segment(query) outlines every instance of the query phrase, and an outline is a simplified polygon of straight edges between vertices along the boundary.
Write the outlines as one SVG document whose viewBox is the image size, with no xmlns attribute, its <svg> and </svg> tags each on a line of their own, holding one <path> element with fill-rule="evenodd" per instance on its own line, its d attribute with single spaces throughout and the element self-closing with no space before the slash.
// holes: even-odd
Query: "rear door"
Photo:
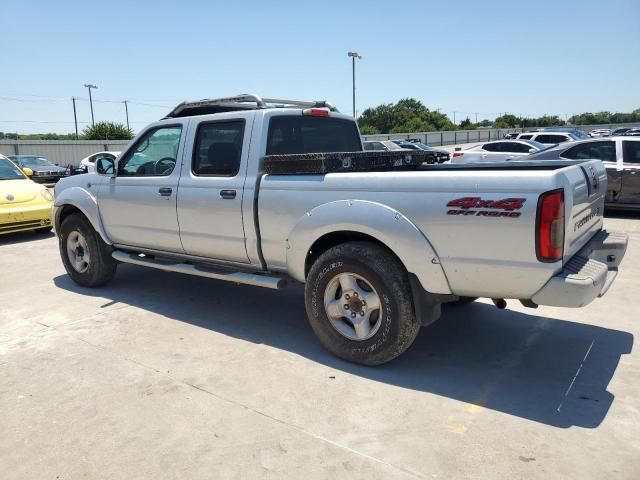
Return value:
<svg viewBox="0 0 640 480">
<path fill-rule="evenodd" d="M 628 140 L 622 140 L 623 163 L 622 182 L 622 190 L 620 203 L 629 204 L 640 204 L 640 141 Z"/>
<path fill-rule="evenodd" d="M 250 263 L 245 246 L 245 235 L 243 227 L 242 202 L 244 180 L 246 173 L 253 120 L 255 116 L 253 112 L 235 112 L 224 116 L 217 115 L 215 120 L 202 119 L 194 123 L 190 132 L 183 170 L 178 189 L 177 205 L 180 236 L 184 250 L 188 254 L 220 260 L 244 263 Z"/>
</svg>

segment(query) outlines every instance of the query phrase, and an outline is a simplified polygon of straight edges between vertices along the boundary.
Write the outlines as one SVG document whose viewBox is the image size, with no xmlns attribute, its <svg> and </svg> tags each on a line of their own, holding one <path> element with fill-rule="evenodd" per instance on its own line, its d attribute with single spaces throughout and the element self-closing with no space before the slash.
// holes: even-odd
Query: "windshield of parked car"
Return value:
<svg viewBox="0 0 640 480">
<path fill-rule="evenodd" d="M 30 157 L 19 157 L 18 160 L 21 164 L 23 166 L 31 168 L 31 167 L 50 166 L 56 166 L 51 162 L 43 157 L 28 156 Z"/>
<path fill-rule="evenodd" d="M 4 158 L 0 158 L 0 180 L 22 179 L 26 178 L 22 172 L 14 163 L 9 160 Z"/>
<path fill-rule="evenodd" d="M 548 147 L 541 143 L 533 140 L 523 140 L 526 144 L 530 145 L 540 151 L 545 149 L 548 148 Z"/>
</svg>

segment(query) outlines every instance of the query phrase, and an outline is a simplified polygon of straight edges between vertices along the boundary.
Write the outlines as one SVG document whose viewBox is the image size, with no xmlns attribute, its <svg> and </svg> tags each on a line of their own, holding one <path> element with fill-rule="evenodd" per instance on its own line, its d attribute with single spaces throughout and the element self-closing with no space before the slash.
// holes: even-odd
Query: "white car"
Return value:
<svg viewBox="0 0 640 480">
<path fill-rule="evenodd" d="M 594 129 L 589 132 L 588 135 L 593 138 L 604 137 L 610 136 L 612 130 L 608 129 Z"/>
<path fill-rule="evenodd" d="M 567 142 L 572 142 L 580 140 L 578 136 L 572 132 L 548 131 L 540 131 L 538 132 L 532 132 L 522 133 L 518 135 L 517 140 L 532 140 L 544 144 L 545 146 L 549 146 Z"/>
<path fill-rule="evenodd" d="M 84 169 L 88 172 L 95 172 L 95 165 L 97 160 L 104 158 L 114 160 L 120 155 L 121 151 L 103 151 L 92 154 L 86 157 L 81 160 L 79 165 L 81 169 Z"/>
<path fill-rule="evenodd" d="M 499 140 L 480 144 L 463 151 L 455 151 L 451 163 L 463 164 L 468 163 L 488 162 L 505 161 L 511 159 L 516 159 L 543 150 L 548 147 L 536 141 L 526 140 Z"/>
</svg>

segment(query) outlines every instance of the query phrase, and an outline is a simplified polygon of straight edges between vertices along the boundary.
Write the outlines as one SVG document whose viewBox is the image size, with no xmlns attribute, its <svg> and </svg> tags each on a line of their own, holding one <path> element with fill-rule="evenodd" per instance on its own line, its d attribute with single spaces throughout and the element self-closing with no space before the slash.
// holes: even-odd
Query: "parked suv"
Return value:
<svg viewBox="0 0 640 480">
<path fill-rule="evenodd" d="M 567 142 L 573 142 L 579 139 L 575 134 L 568 132 L 555 132 L 542 131 L 540 132 L 532 132 L 522 133 L 517 136 L 517 140 L 530 140 L 549 146 Z"/>
</svg>

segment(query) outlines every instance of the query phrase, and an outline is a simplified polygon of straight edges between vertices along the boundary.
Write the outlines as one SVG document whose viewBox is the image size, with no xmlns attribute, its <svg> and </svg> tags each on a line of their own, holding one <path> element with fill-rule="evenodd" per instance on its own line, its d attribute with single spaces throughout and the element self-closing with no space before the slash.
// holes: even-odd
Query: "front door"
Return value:
<svg viewBox="0 0 640 480">
<path fill-rule="evenodd" d="M 622 197 L 620 203 L 629 204 L 640 204 L 640 141 L 628 140 L 622 140 L 623 160 L 622 185 Z"/>
<path fill-rule="evenodd" d="M 186 122 L 179 122 L 175 124 L 150 127 L 123 156 L 118 163 L 116 177 L 110 178 L 100 188 L 98 199 L 99 210 L 108 236 L 113 243 L 182 253 L 176 209 L 177 188 L 184 142 Z"/>
<path fill-rule="evenodd" d="M 178 188 L 178 217 L 181 241 L 186 253 L 214 259 L 245 263 L 249 263 L 245 242 L 242 205 L 246 168 L 254 114 L 250 112 L 236 112 L 221 120 L 194 122 L 185 156 L 183 173 Z M 251 217 L 246 221 L 253 222 Z"/>
</svg>

